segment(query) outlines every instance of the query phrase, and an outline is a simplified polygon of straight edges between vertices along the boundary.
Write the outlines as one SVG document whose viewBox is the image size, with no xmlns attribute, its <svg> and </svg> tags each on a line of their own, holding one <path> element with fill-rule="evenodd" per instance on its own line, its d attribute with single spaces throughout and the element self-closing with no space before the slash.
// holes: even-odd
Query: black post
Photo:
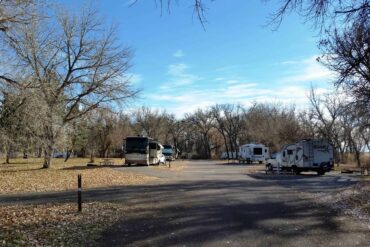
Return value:
<svg viewBox="0 0 370 247">
<path fill-rule="evenodd" d="M 171 160 L 169 160 L 169 168 L 171 168 Z"/>
<path fill-rule="evenodd" d="M 78 211 L 81 212 L 82 210 L 82 188 L 81 190 L 82 185 L 82 181 L 81 174 L 78 174 Z"/>
</svg>

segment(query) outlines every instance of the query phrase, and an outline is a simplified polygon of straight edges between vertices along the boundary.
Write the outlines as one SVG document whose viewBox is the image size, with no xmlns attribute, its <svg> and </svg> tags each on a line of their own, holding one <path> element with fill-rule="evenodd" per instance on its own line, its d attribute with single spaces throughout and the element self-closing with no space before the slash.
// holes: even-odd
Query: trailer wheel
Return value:
<svg viewBox="0 0 370 247">
<path fill-rule="evenodd" d="M 295 166 L 293 166 L 292 169 L 293 174 L 297 175 L 301 175 L 300 174 L 301 171 Z"/>
<path fill-rule="evenodd" d="M 324 175 L 325 173 L 326 172 L 322 169 L 319 169 L 317 172 L 318 175 L 321 176 L 319 175 Z"/>
</svg>

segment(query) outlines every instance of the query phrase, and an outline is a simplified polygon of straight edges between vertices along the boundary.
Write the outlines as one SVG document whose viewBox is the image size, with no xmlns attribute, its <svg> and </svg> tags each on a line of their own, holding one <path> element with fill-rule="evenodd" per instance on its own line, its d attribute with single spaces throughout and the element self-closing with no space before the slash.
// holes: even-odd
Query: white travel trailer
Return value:
<svg viewBox="0 0 370 247">
<path fill-rule="evenodd" d="M 250 163 L 257 162 L 261 163 L 265 161 L 265 160 L 269 158 L 269 152 L 268 147 L 262 144 L 258 144 L 252 143 L 250 144 L 246 144 L 239 147 L 239 163 L 245 162 Z"/>
<path fill-rule="evenodd" d="M 220 157 L 220 159 L 237 159 L 238 157 L 238 152 L 223 152 Z"/>
<path fill-rule="evenodd" d="M 332 169 L 334 163 L 333 160 L 333 148 L 327 141 L 321 140 L 310 139 L 306 139 L 298 142 L 294 144 L 285 145 L 278 155 L 277 155 L 275 160 L 269 160 L 269 164 L 267 164 L 267 168 L 271 170 L 275 166 L 284 171 L 291 171 L 297 174 L 304 171 L 316 171 L 319 175 L 323 175 Z"/>
<path fill-rule="evenodd" d="M 158 165 L 161 161 L 163 146 L 159 142 L 155 141 L 151 138 L 147 137 L 143 137 L 137 136 L 139 137 L 128 137 L 125 139 L 125 143 L 124 147 L 125 151 L 125 164 L 129 165 L 133 164 L 150 165 Z"/>
</svg>

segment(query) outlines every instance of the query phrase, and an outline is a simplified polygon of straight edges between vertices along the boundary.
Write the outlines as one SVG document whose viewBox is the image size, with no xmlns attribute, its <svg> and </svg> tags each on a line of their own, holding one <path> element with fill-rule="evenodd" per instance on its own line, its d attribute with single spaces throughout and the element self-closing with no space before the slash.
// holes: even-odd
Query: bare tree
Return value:
<svg viewBox="0 0 370 247">
<path fill-rule="evenodd" d="M 215 123 L 214 127 L 219 131 L 223 138 L 225 146 L 226 151 L 229 159 L 229 152 L 234 153 L 238 152 L 239 141 L 240 133 L 242 130 L 242 126 L 244 123 L 244 117 L 243 115 L 245 111 L 241 105 L 225 104 L 221 105 L 215 105 L 212 109 L 213 116 L 215 119 Z"/>
<path fill-rule="evenodd" d="M 32 0 L 0 0 L 0 32 L 5 32 L 9 30 L 13 25 L 24 24 L 30 22 L 31 18 L 36 16 L 33 11 L 35 7 L 38 3 L 38 1 Z"/>
<path fill-rule="evenodd" d="M 158 110 L 154 110 L 148 107 L 142 106 L 142 107 L 136 110 L 133 114 L 134 115 L 133 122 L 133 128 L 138 135 L 142 135 L 158 139 L 161 137 L 161 125 L 163 124 L 163 120 L 162 115 Z"/>
<path fill-rule="evenodd" d="M 195 113 L 189 115 L 189 114 L 185 116 L 186 121 L 190 124 L 194 131 L 195 131 L 200 134 L 199 135 L 199 139 L 202 145 L 201 146 L 202 150 L 199 150 L 199 154 L 200 152 L 202 157 L 204 154 L 204 158 L 211 158 L 211 130 L 213 129 L 214 123 L 214 118 L 212 113 L 209 109 L 205 110 L 198 109 Z"/>
<path fill-rule="evenodd" d="M 364 114 L 370 115 L 368 108 L 370 104 L 370 21 L 366 24 L 355 24 L 350 28 L 341 34 L 336 29 L 333 34 L 329 34 L 328 38 L 321 42 L 321 48 L 324 53 L 321 59 L 322 63 L 337 74 L 337 78 L 335 84 L 344 88 L 354 97 L 354 102 L 358 107 L 362 107 L 364 110 Z"/>
<path fill-rule="evenodd" d="M 109 107 L 112 102 L 122 102 L 135 96 L 136 92 L 130 88 L 129 81 L 125 75 L 129 67 L 131 53 L 128 48 L 122 48 L 115 36 L 115 28 L 106 29 L 99 19 L 95 10 L 87 9 L 78 16 L 71 15 L 64 11 L 47 19 L 33 19 L 31 23 L 10 31 L 6 40 L 9 51 L 7 55 L 13 59 L 9 67 L 24 75 L 20 78 L 13 76 L 13 72 L 0 75 L 3 83 L 10 87 L 29 88 L 38 92 L 38 96 L 43 100 L 44 104 L 40 111 L 44 113 L 43 126 L 42 124 L 45 156 L 44 167 L 50 167 L 55 142 L 65 125 L 74 120 L 101 106 Z"/>
<path fill-rule="evenodd" d="M 350 23 L 362 23 L 367 21 L 370 17 L 370 0 L 339 1 L 335 0 L 282 0 L 279 8 L 271 17 L 271 24 L 275 24 L 278 27 L 286 15 L 294 11 L 304 17 L 306 21 L 309 21 L 313 23 L 315 27 L 322 29 L 326 26 L 349 24 Z M 268 2 L 272 0 L 264 0 Z"/>
</svg>

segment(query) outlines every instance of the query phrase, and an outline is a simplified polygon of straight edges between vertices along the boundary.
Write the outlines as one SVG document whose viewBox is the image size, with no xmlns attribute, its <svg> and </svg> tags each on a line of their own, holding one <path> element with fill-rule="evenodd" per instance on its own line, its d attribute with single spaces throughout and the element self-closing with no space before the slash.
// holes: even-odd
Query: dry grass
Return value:
<svg viewBox="0 0 370 247">
<path fill-rule="evenodd" d="M 4 164 L 0 165 L 0 173 L 1 177 L 0 184 L 0 194 L 27 192 L 54 191 L 61 191 L 65 190 L 76 189 L 77 183 L 77 174 L 82 174 L 83 188 L 89 188 L 104 187 L 122 185 L 128 185 L 141 184 L 154 179 L 144 175 L 136 174 L 126 171 L 115 171 L 114 168 L 119 166 L 124 162 L 120 159 L 114 159 L 115 165 L 108 167 L 96 166 L 90 167 L 86 166 L 88 159 L 75 158 L 71 159 L 66 162 L 62 159 L 54 159 L 54 163 L 50 169 L 41 169 L 42 159 L 35 158 L 26 160 L 20 159 L 14 159 L 11 164 Z M 95 161 L 99 164 L 99 159 Z"/>
<path fill-rule="evenodd" d="M 0 246 L 95 246 L 102 232 L 111 226 L 121 218 L 124 214 L 125 210 L 121 205 L 110 203 L 102 203 L 94 202 L 92 203 L 85 203 L 81 213 L 77 212 L 76 205 L 71 203 L 59 204 L 53 204 L 18 206 L 0 206 Z"/>
</svg>

